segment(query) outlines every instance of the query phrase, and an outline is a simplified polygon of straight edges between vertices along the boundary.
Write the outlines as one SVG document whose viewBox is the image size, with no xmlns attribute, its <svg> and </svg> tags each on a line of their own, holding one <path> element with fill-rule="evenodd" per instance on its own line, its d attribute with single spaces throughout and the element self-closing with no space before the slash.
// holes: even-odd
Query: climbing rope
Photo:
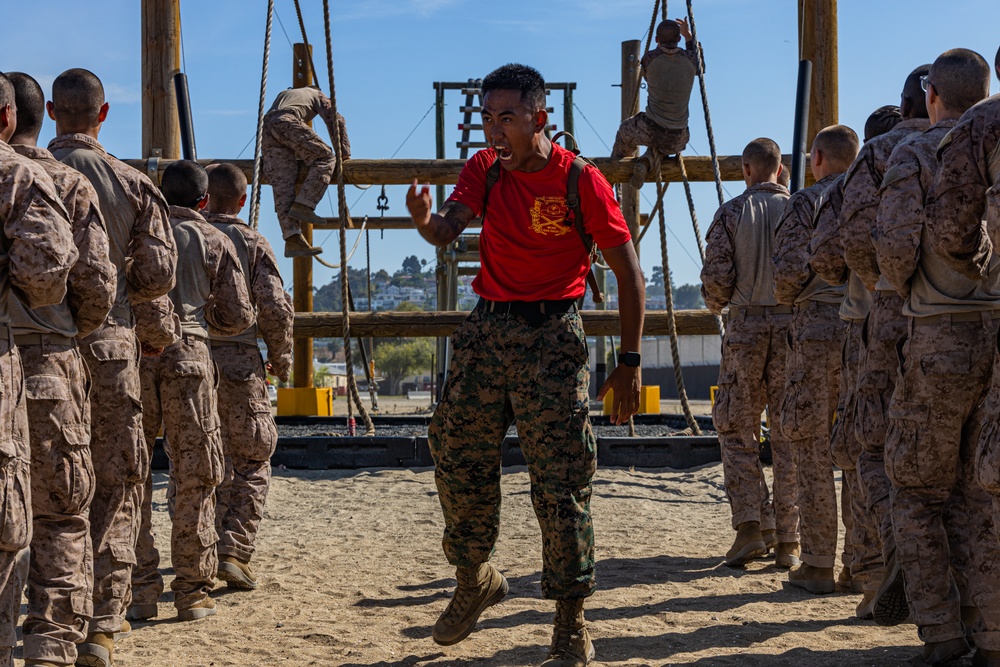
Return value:
<svg viewBox="0 0 1000 667">
<path fill-rule="evenodd" d="M 687 0 L 686 3 L 690 30 L 692 35 L 692 39 L 696 45 L 698 65 L 698 77 L 706 125 L 719 204 L 721 206 L 724 202 L 721 174 L 715 142 L 705 80 L 704 60 L 700 43 L 697 38 L 695 20 L 693 14 L 692 0 Z"/>
<path fill-rule="evenodd" d="M 250 227 L 257 230 L 259 222 L 259 211 L 261 191 L 261 169 L 263 120 L 265 113 L 266 91 L 268 74 L 272 25 L 272 21 L 274 13 L 274 0 L 268 0 L 268 6 L 265 33 L 262 70 L 255 144 L 253 173 L 251 194 L 250 221 Z"/>
<path fill-rule="evenodd" d="M 658 215 L 663 275 L 668 327 L 675 380 L 682 409 L 686 422 L 694 435 L 701 435 L 700 428 L 691 410 L 686 392 L 681 369 L 678 334 L 677 334 L 672 291 L 672 279 L 670 271 L 667 247 L 665 216 L 661 206 Z M 660 166 L 657 164 L 657 184 L 658 196 L 662 197 L 663 184 Z"/>
<path fill-rule="evenodd" d="M 702 263 L 704 266 L 705 258 L 705 249 L 698 221 L 690 184 L 682 155 L 678 154 L 678 159 L 692 222 L 693 229 Z M 725 331 L 723 320 L 720 315 L 714 315 L 720 336 L 723 336 Z"/>
</svg>

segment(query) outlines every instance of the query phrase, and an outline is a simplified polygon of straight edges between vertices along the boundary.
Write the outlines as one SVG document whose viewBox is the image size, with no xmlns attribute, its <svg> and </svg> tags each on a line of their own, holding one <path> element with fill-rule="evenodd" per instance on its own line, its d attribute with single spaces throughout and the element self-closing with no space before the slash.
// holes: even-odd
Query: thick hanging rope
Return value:
<svg viewBox="0 0 1000 667">
<path fill-rule="evenodd" d="M 257 230 L 259 223 L 259 211 L 261 191 L 261 169 L 263 120 L 265 114 L 266 92 L 270 52 L 270 44 L 274 11 L 274 0 L 268 0 L 268 8 L 266 22 L 258 114 L 251 195 L 250 220 L 250 227 Z"/>
<path fill-rule="evenodd" d="M 676 328 L 672 290 L 672 279 L 670 271 L 666 237 L 665 216 L 661 207 L 658 215 L 663 276 L 668 325 L 675 380 L 682 409 L 686 422 L 694 435 L 701 435 L 700 427 L 693 415 L 688 399 L 681 370 L 681 361 L 679 349 L 679 340 Z M 663 188 L 661 170 L 657 168 L 657 184 L 658 194 Z"/>
<path fill-rule="evenodd" d="M 692 35 L 692 39 L 696 45 L 698 65 L 698 76 L 711 156 L 719 204 L 721 206 L 724 202 L 721 173 L 717 154 L 705 80 L 704 60 L 701 46 L 697 39 L 695 20 L 693 14 L 692 0 L 686 0 L 690 31 Z"/>
</svg>

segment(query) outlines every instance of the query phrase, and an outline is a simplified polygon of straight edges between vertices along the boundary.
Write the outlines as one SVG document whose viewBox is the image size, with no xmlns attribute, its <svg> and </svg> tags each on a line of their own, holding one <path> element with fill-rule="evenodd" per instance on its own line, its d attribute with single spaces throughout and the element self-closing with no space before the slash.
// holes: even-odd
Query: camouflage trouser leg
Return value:
<svg viewBox="0 0 1000 667">
<path fill-rule="evenodd" d="M 219 370 L 218 406 L 225 459 L 225 477 L 216 492 L 216 524 L 219 537 L 218 554 L 234 556 L 245 562 L 249 561 L 254 553 L 256 536 L 262 518 L 271 475 L 270 459 L 277 445 L 277 432 L 267 392 L 264 366 L 259 349 L 255 346 L 212 343 L 212 356 Z"/>
<path fill-rule="evenodd" d="M 993 529 L 993 518 L 988 496 L 975 477 L 975 452 L 985 415 L 982 402 L 986 395 L 996 353 L 997 322 L 984 313 L 983 322 L 945 322 L 910 326 L 909 335 L 898 346 L 902 372 L 891 401 L 885 455 L 887 473 L 892 483 L 891 508 L 896 536 L 897 558 L 903 570 L 911 613 L 924 642 L 941 642 L 964 635 L 960 609 L 964 598 L 979 608 L 981 617 L 972 637 L 980 648 L 1000 650 L 1000 555 L 1000 544 Z"/>
<path fill-rule="evenodd" d="M 786 369 L 787 377 L 785 397 L 780 416 L 780 427 L 798 450 L 799 508 L 801 523 L 802 561 L 810 566 L 827 568 L 835 565 L 838 529 L 837 518 L 837 501 L 830 444 L 832 423 L 838 399 L 842 351 L 846 327 L 840 318 L 838 305 L 807 301 L 797 307 L 789 332 L 790 346 Z"/>
<path fill-rule="evenodd" d="M 76 645 L 85 638 L 86 625 L 93 608 L 93 555 L 90 540 L 89 509 L 95 486 L 95 475 L 90 452 L 90 414 L 85 364 L 76 346 L 41 344 L 19 346 L 24 371 L 28 418 L 30 425 L 33 531 L 27 589 L 28 609 L 23 628 L 25 660 L 73 664 L 77 657 Z"/>
<path fill-rule="evenodd" d="M 32 537 L 32 499 L 30 483 L 30 448 L 21 364 L 18 350 L 10 344 L 7 327 L 0 327 L 3 337 L 0 341 L 0 667 L 13 667 L 12 650 L 16 643 L 15 628 L 18 620 L 24 581 L 23 568 L 18 567 L 20 552 L 28 546 Z"/>
<path fill-rule="evenodd" d="M 93 460 L 101 462 L 95 467 L 96 485 L 90 513 L 92 543 L 94 554 L 94 588 L 93 615 L 88 628 L 89 633 L 99 632 L 112 633 L 119 631 L 130 597 L 131 571 L 135 563 L 135 543 L 138 527 L 142 485 L 148 472 L 149 458 L 142 435 L 142 414 L 138 370 L 138 344 L 131 329 L 122 327 L 105 327 L 87 338 L 80 348 L 92 378 L 91 403 L 91 449 Z"/>
<path fill-rule="evenodd" d="M 690 137 L 689 128 L 672 130 L 661 127 L 647 117 L 643 111 L 622 122 L 616 136 L 615 142 L 612 149 L 612 157 L 616 159 L 632 156 L 638 146 L 646 146 L 657 151 L 663 155 L 673 155 L 682 152 L 688 143 Z"/>
<path fill-rule="evenodd" d="M 136 605 L 156 604 L 164 590 L 163 578 L 159 571 L 160 555 L 155 542 L 155 532 L 152 526 L 152 509 L 153 477 L 151 469 L 145 479 L 140 510 L 140 521 L 136 546 L 136 564 L 132 572 L 132 602 Z M 143 410 L 142 421 L 144 438 L 150 459 L 162 424 L 161 402 L 159 397 L 158 380 L 160 369 L 160 357 L 142 357 L 140 364 L 140 375 Z"/>
<path fill-rule="evenodd" d="M 774 478 L 774 501 L 772 506 L 759 458 L 759 441 L 760 417 L 765 405 L 771 406 L 772 416 L 783 399 L 785 376 L 785 337 L 791 315 L 746 316 L 738 313 L 731 316 L 723 344 L 723 356 L 713 418 L 720 435 L 726 488 L 731 507 L 733 529 L 748 521 L 758 521 L 764 530 L 775 529 L 779 542 L 797 542 L 799 537 L 794 455 L 789 446 L 789 441 L 779 429 L 771 428 L 772 455 Z"/>
<path fill-rule="evenodd" d="M 902 314 L 903 299 L 893 291 L 877 291 L 874 296 L 870 314 L 862 336 L 864 356 L 859 377 L 857 407 L 855 419 L 855 434 L 862 447 L 858 460 L 858 468 L 864 490 L 866 506 L 878 533 L 884 563 L 895 550 L 895 543 L 889 499 L 891 485 L 885 470 L 884 451 L 887 432 L 887 413 L 899 373 L 896 344 L 906 333 L 908 321 Z"/>
<path fill-rule="evenodd" d="M 289 113 L 266 116 L 262 141 L 263 175 L 272 186 L 276 210 L 284 239 L 300 231 L 300 223 L 287 215 L 292 203 L 300 203 L 314 209 L 324 195 L 333 173 L 335 161 L 331 148 L 324 143 L 310 126 Z M 303 161 L 308 168 L 307 174 L 296 196 L 295 188 L 298 171 L 298 161 Z"/>
<path fill-rule="evenodd" d="M 589 506 L 596 463 L 596 442 L 588 418 L 589 361 L 581 321 L 577 313 L 551 317 L 536 328 L 517 317 L 489 314 L 475 310 L 452 336 L 453 353 L 444 394 L 427 433 L 436 465 L 435 478 L 445 518 L 444 550 L 451 565 L 472 566 L 490 559 L 499 527 L 501 443 L 509 425 L 516 419 L 531 481 L 533 505 L 541 528 L 543 544 L 542 593 L 548 599 L 575 599 L 589 596 L 595 588 L 594 537 Z"/>
<path fill-rule="evenodd" d="M 171 583 L 176 608 L 186 609 L 204 600 L 215 585 L 218 560 L 215 547 L 218 540 L 215 525 L 215 489 L 222 479 L 224 468 L 221 437 L 218 418 L 214 367 L 206 341 L 186 335 L 182 340 L 166 348 L 161 355 L 158 387 L 165 438 L 165 450 L 171 462 L 171 499 L 172 505 L 171 558 L 176 577 Z"/>
</svg>

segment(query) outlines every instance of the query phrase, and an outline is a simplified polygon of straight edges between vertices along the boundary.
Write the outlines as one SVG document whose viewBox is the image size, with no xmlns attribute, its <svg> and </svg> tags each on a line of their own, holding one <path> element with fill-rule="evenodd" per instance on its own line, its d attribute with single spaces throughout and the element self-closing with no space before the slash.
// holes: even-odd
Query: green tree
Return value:
<svg viewBox="0 0 1000 667">
<path fill-rule="evenodd" d="M 705 304 L 700 289 L 700 285 L 685 284 L 680 286 L 675 286 L 673 290 L 674 307 L 678 310 L 682 310 L 705 309 Z"/>
<path fill-rule="evenodd" d="M 377 347 L 376 370 L 385 376 L 388 395 L 398 395 L 401 383 L 405 377 L 416 374 L 429 369 L 431 359 L 433 351 L 433 339 L 428 338 L 410 339 L 397 343 L 382 344 Z"/>
<path fill-rule="evenodd" d="M 414 254 L 403 259 L 402 270 L 406 275 L 414 276 L 422 272 L 422 267 L 421 262 Z"/>
</svg>

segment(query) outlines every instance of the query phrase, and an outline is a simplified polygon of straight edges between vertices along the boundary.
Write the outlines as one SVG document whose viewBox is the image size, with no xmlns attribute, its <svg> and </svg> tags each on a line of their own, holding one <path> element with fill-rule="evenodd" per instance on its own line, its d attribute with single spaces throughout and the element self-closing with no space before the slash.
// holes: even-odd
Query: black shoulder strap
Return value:
<svg viewBox="0 0 1000 667">
<path fill-rule="evenodd" d="M 488 201 L 491 190 L 498 180 L 499 180 L 501 168 L 499 158 L 497 158 L 490 166 L 486 174 L 485 191 L 483 209 L 481 217 L 481 220 L 485 220 Z"/>
<path fill-rule="evenodd" d="M 568 174 L 566 199 L 567 215 L 572 217 L 572 221 L 588 255 L 591 265 L 588 269 L 587 281 L 591 288 L 594 302 L 600 304 L 603 300 L 603 296 L 599 288 L 592 265 L 597 258 L 597 248 L 592 236 L 587 233 L 584 226 L 584 222 L 579 193 L 579 179 L 588 162 L 585 158 L 577 155 L 570 167 Z"/>
</svg>

